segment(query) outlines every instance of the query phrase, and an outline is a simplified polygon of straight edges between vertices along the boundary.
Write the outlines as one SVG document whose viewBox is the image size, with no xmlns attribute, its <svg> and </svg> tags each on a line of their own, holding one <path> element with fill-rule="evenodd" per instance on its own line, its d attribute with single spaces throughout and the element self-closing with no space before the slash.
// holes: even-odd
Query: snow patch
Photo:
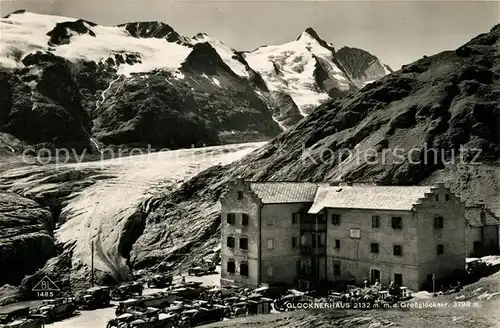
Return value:
<svg viewBox="0 0 500 328">
<path fill-rule="evenodd" d="M 215 78 L 212 78 L 213 83 L 219 87 L 221 87 L 221 83 Z"/>
<path fill-rule="evenodd" d="M 174 73 L 174 78 L 180 80 L 181 80 L 185 78 L 185 75 L 181 72 L 179 71 Z"/>
<path fill-rule="evenodd" d="M 489 256 L 485 256 L 481 258 L 481 261 L 487 264 L 488 265 L 494 266 L 496 265 L 500 265 L 500 255 L 493 255 Z"/>
<path fill-rule="evenodd" d="M 139 53 L 143 62 L 132 65 L 124 64 L 119 67 L 119 74 L 128 75 L 135 73 L 152 71 L 156 69 L 177 70 L 191 51 L 190 47 L 168 42 L 164 39 L 146 38 L 135 38 L 129 35 L 124 27 L 112 26 L 88 26 L 97 35 L 93 37 L 89 34 L 79 34 L 71 32 L 71 40 L 69 44 L 60 45 L 50 50 L 48 45 L 49 37 L 45 34 L 54 28 L 56 23 L 76 21 L 76 19 L 58 16 L 41 15 L 27 12 L 22 14 L 14 14 L 8 18 L 0 18 L 0 28 L 2 35 L 0 54 L 0 66 L 11 68 L 23 66 L 11 55 L 17 48 L 24 55 L 40 50 L 46 52 L 51 52 L 70 61 L 75 62 L 81 60 L 98 62 L 107 58 L 114 53 Z"/>
<path fill-rule="evenodd" d="M 500 292 L 491 293 L 485 292 L 477 297 L 478 300 L 491 300 L 492 298 L 500 295 Z"/>
</svg>

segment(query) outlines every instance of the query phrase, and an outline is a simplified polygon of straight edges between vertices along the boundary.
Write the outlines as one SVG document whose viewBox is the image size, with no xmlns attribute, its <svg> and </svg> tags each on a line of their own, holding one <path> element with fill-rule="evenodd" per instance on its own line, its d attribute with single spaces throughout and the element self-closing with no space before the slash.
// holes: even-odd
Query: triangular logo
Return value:
<svg viewBox="0 0 500 328">
<path fill-rule="evenodd" d="M 44 276 L 41 281 L 37 284 L 35 286 L 32 290 L 33 291 L 38 291 L 42 292 L 49 291 L 60 291 L 59 287 L 47 276 Z"/>
</svg>

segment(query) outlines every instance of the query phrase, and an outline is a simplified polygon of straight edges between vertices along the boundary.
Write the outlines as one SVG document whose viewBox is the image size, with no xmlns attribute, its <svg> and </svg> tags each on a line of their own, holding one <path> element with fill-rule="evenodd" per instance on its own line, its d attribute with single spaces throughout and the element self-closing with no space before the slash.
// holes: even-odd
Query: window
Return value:
<svg viewBox="0 0 500 328">
<path fill-rule="evenodd" d="M 299 221 L 300 213 L 294 213 L 292 216 L 292 224 L 296 224 L 300 222 Z"/>
<path fill-rule="evenodd" d="M 435 197 L 436 202 L 439 201 L 439 195 L 436 194 Z"/>
<path fill-rule="evenodd" d="M 400 245 L 394 245 L 393 248 L 393 255 L 396 256 L 402 256 L 402 246 Z"/>
<path fill-rule="evenodd" d="M 238 200 L 242 200 L 243 198 L 243 192 L 242 191 L 238 191 Z"/>
<path fill-rule="evenodd" d="M 232 248 L 236 247 L 235 246 L 235 238 L 230 236 L 231 237 L 227 237 L 227 247 Z"/>
<path fill-rule="evenodd" d="M 434 220 L 434 228 L 437 229 L 442 229 L 444 226 L 444 221 L 443 217 L 439 216 L 440 217 L 435 217 Z"/>
<path fill-rule="evenodd" d="M 448 201 L 450 200 L 450 195 L 448 194 L 445 195 L 445 200 Z"/>
<path fill-rule="evenodd" d="M 248 226 L 249 220 L 249 215 L 244 213 L 242 215 L 242 220 L 241 222 L 242 226 Z"/>
<path fill-rule="evenodd" d="M 229 273 L 233 273 L 234 275 L 235 271 L 235 264 L 234 260 L 229 260 L 227 264 L 227 272 Z"/>
<path fill-rule="evenodd" d="M 267 218 L 267 225 L 270 226 L 274 225 L 274 223 L 275 217 L 273 216 L 271 216 Z"/>
<path fill-rule="evenodd" d="M 335 239 L 335 249 L 340 249 L 340 240 L 339 239 Z"/>
<path fill-rule="evenodd" d="M 371 253 L 379 253 L 379 244 L 377 243 L 371 243 Z"/>
<path fill-rule="evenodd" d="M 372 228 L 379 228 L 380 226 L 380 216 L 376 215 L 373 215 L 372 218 Z"/>
<path fill-rule="evenodd" d="M 400 217 L 392 217 L 392 228 L 395 229 L 401 230 L 402 228 L 402 218 Z"/>
<path fill-rule="evenodd" d="M 268 276 L 271 276 L 272 278 L 273 274 L 273 267 L 271 266 L 269 266 L 267 270 Z"/>
<path fill-rule="evenodd" d="M 270 250 L 274 249 L 274 240 L 272 239 L 267 239 L 267 249 Z"/>
<path fill-rule="evenodd" d="M 339 276 L 340 274 L 341 268 L 340 263 L 336 262 L 334 262 L 333 265 L 333 272 L 334 276 Z"/>
<path fill-rule="evenodd" d="M 403 284 L 403 278 L 402 274 L 396 273 L 394 275 L 394 281 L 396 285 L 402 286 Z"/>
<path fill-rule="evenodd" d="M 437 246 L 436 251 L 437 255 L 443 255 L 444 253 L 444 245 L 440 244 L 438 245 Z"/>
<path fill-rule="evenodd" d="M 292 237 L 292 248 L 296 248 L 297 246 L 297 241 L 298 237 Z"/>
<path fill-rule="evenodd" d="M 233 225 L 235 224 L 235 213 L 228 213 L 227 216 L 227 223 Z"/>
<path fill-rule="evenodd" d="M 244 250 L 248 250 L 248 238 L 240 238 L 239 245 L 240 243 L 240 249 Z"/>
<path fill-rule="evenodd" d="M 337 214 L 332 214 L 331 219 L 332 225 L 340 225 L 341 219 L 341 215 Z"/>
<path fill-rule="evenodd" d="M 240 264 L 240 275 L 244 276 L 248 276 L 249 275 L 248 272 L 248 263 L 243 262 L 243 263 Z"/>
</svg>

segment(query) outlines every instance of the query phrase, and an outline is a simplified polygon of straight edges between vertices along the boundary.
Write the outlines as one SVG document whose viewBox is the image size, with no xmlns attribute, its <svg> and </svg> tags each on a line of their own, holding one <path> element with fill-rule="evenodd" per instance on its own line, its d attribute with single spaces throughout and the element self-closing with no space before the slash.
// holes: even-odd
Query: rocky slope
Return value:
<svg viewBox="0 0 500 328">
<path fill-rule="evenodd" d="M 205 249 L 211 249 L 217 245 L 220 220 L 218 199 L 226 183 L 237 176 L 255 180 L 360 181 L 391 185 L 427 184 L 444 181 L 469 204 L 482 200 L 496 212 L 500 214 L 500 130 L 500 24 L 486 34 L 477 37 L 455 51 L 449 51 L 419 60 L 367 86 L 352 96 L 330 101 L 322 105 L 290 130 L 279 135 L 268 144 L 237 162 L 225 167 L 213 167 L 188 182 L 164 199 L 160 199 L 148 215 L 144 232 L 132 248 L 131 262 L 138 268 L 151 265 L 160 259 L 193 261 L 182 256 L 186 253 L 203 255 Z M 171 208 L 170 203 L 178 204 L 178 208 Z"/>
<path fill-rule="evenodd" d="M 182 36 L 167 24 L 159 22 L 135 22 L 112 26 L 101 26 L 85 20 L 18 11 L 0 19 L 2 34 L 0 57 L 0 84 L 2 91 L 0 98 L 0 131 L 8 133 L 29 144 L 48 144 L 58 147 L 95 150 L 101 144 L 135 147 L 150 144 L 157 148 L 179 148 L 205 144 L 209 145 L 250 140 L 267 140 L 295 124 L 317 105 L 333 96 L 359 89 L 368 80 L 375 80 L 387 74 L 388 70 L 373 56 L 358 49 L 344 48 L 339 57 L 332 46 L 320 38 L 313 29 L 308 29 L 295 41 L 283 45 L 263 47 L 250 52 L 238 52 L 203 33 L 191 38 Z"/>
<path fill-rule="evenodd" d="M 50 258 L 57 254 L 53 238 L 50 236 L 51 214 L 48 210 L 41 208 L 36 202 L 13 193 L 4 192 L 0 191 L 0 267 L 4 268 L 0 272 L 0 286 L 5 284 L 14 285 L 19 285 L 24 276 L 32 274 Z"/>
</svg>

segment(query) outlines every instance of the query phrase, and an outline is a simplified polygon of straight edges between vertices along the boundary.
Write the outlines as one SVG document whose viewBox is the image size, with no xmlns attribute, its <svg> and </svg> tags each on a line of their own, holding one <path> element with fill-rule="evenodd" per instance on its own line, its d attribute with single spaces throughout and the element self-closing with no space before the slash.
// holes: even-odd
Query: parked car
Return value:
<svg viewBox="0 0 500 328">
<path fill-rule="evenodd" d="M 74 314 L 77 308 L 76 303 L 73 298 L 58 298 L 56 299 L 44 300 L 39 308 L 35 308 L 31 314 L 42 319 L 44 323 L 51 323 L 60 319 L 68 317 Z"/>
<path fill-rule="evenodd" d="M 217 307 L 212 309 L 200 308 L 187 310 L 182 313 L 181 319 L 179 323 L 179 327 L 193 327 L 197 326 L 204 325 L 224 320 L 224 308 Z"/>
<path fill-rule="evenodd" d="M 24 318 L 22 319 L 18 319 L 6 324 L 5 324 L 0 327 L 5 328 L 43 328 L 44 326 L 43 322 L 41 319 L 37 318 Z"/>
<path fill-rule="evenodd" d="M 155 274 L 147 280 L 147 284 L 148 288 L 164 288 L 172 284 L 173 280 L 173 276 L 164 274 Z"/>
<path fill-rule="evenodd" d="M 83 309 L 92 309 L 103 308 L 109 306 L 111 301 L 110 290 L 108 287 L 94 287 L 87 290 L 80 294 L 77 298 L 77 302 L 79 306 Z"/>
<path fill-rule="evenodd" d="M 141 296 L 144 288 L 142 284 L 139 282 L 131 282 L 133 283 L 129 283 L 121 285 L 115 288 L 111 293 L 111 298 L 114 300 L 123 300 L 136 296 Z"/>
<path fill-rule="evenodd" d="M 16 308 L 2 312 L 0 312 L 0 324 L 6 324 L 16 320 L 25 318 L 29 317 L 30 313 L 30 308 L 28 307 L 23 307 L 19 308 Z"/>
<path fill-rule="evenodd" d="M 271 284 L 267 286 L 262 286 L 252 291 L 256 293 L 260 294 L 265 297 L 275 299 L 279 298 L 283 296 L 287 293 L 289 286 L 285 284 L 281 284 L 275 283 L 277 284 Z"/>
<path fill-rule="evenodd" d="M 138 309 L 155 308 L 162 309 L 167 307 L 171 305 L 177 298 L 177 296 L 172 294 L 166 293 L 158 293 L 140 297 L 135 299 L 130 299 L 125 301 L 121 301 L 116 308 L 115 313 L 117 316 L 127 312 L 127 309 L 131 308 Z"/>
</svg>

